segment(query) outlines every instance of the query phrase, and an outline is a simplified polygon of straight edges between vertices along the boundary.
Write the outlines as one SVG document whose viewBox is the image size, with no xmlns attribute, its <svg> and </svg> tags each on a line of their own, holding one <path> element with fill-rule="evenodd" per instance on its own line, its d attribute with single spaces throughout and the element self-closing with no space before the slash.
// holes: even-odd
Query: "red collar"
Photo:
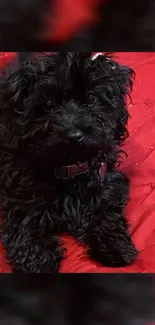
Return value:
<svg viewBox="0 0 155 325">
<path fill-rule="evenodd" d="M 62 166 L 61 168 L 57 169 L 55 169 L 55 174 L 56 178 L 61 179 L 72 179 L 78 176 L 83 174 L 87 174 L 89 171 L 89 167 L 88 162 L 84 162 L 84 163 L 74 165 L 66 166 Z M 104 178 L 107 167 L 105 162 L 102 162 L 100 166 L 99 173 L 102 183 L 104 180 Z"/>
</svg>

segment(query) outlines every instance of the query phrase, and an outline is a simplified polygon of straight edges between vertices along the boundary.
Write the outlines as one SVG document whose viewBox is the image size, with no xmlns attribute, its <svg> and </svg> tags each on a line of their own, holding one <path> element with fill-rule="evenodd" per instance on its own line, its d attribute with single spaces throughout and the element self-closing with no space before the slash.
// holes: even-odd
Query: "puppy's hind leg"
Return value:
<svg viewBox="0 0 155 325">
<path fill-rule="evenodd" d="M 114 267 L 118 267 L 128 265 L 135 261 L 138 252 L 137 251 L 132 241 L 128 231 L 128 223 L 125 218 L 124 211 L 128 198 L 129 188 L 129 181 L 121 172 L 117 171 L 106 172 L 103 188 L 101 194 L 101 203 L 95 214 L 93 222 L 89 228 L 89 231 L 87 239 L 88 248 L 88 252 L 91 257 L 104 265 Z"/>
</svg>

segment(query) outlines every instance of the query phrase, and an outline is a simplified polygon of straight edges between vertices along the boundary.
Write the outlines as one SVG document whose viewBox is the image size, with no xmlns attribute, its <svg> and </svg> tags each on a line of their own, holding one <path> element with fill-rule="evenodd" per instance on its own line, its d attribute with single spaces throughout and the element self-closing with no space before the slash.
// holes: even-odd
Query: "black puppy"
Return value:
<svg viewBox="0 0 155 325">
<path fill-rule="evenodd" d="M 0 94 L 1 98 L 0 159 L 0 199 L 3 212 L 2 229 L 2 236 L 7 256 L 14 270 L 26 272 L 55 272 L 59 270 L 60 264 L 64 256 L 64 250 L 61 245 L 60 234 L 67 233 L 76 238 L 83 244 L 87 244 L 89 256 L 107 266 L 121 266 L 128 265 L 136 259 L 137 253 L 129 234 L 127 221 L 124 215 L 124 209 L 128 200 L 129 180 L 119 171 L 114 168 L 120 160 L 120 150 L 118 146 L 122 145 L 128 134 L 126 127 L 129 116 L 126 105 L 126 101 L 132 87 L 132 81 L 134 73 L 130 68 L 120 65 L 106 55 L 101 55 L 92 57 L 92 53 L 74 52 L 58 52 L 21 63 L 1 77 L 1 85 Z"/>
</svg>

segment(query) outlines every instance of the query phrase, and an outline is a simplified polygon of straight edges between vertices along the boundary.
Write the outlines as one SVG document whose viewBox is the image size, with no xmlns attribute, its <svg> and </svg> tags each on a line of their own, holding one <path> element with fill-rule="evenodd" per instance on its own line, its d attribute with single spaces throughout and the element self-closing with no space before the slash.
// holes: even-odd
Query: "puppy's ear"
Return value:
<svg viewBox="0 0 155 325">
<path fill-rule="evenodd" d="M 117 81 L 120 88 L 120 96 L 129 96 L 130 98 L 130 94 L 131 92 L 133 87 L 133 83 L 135 75 L 135 73 L 133 69 L 129 67 L 121 65 L 117 63 L 115 72 L 116 80 Z"/>
<path fill-rule="evenodd" d="M 117 120 L 115 133 L 116 139 L 117 144 L 119 145 L 123 143 L 124 141 L 129 135 L 127 127 L 127 123 L 130 116 L 128 109 L 128 105 L 132 102 L 131 96 L 131 92 L 133 87 L 133 82 L 135 77 L 135 73 L 133 69 L 129 67 L 121 65 L 117 63 L 114 66 L 114 76 L 117 86 L 119 90 L 119 94 L 117 103 L 116 108 L 117 106 Z"/>
<path fill-rule="evenodd" d="M 126 127 L 129 118 L 128 105 L 131 101 L 130 95 L 132 90 L 133 82 L 135 75 L 134 70 L 126 66 L 124 66 L 113 60 L 112 55 L 102 55 L 99 53 L 96 57 L 92 58 L 92 64 L 94 67 L 94 76 L 92 81 L 95 86 L 95 89 L 97 89 L 98 95 L 101 99 L 103 103 L 104 111 L 111 113 L 110 118 L 112 119 L 111 123 L 115 137 L 115 141 L 116 145 L 121 145 L 128 136 L 128 131 Z"/>
<path fill-rule="evenodd" d="M 98 75 L 99 73 L 99 68 L 100 70 L 100 77 L 105 77 L 103 78 L 109 77 L 114 78 L 114 79 L 117 83 L 118 89 L 120 92 L 120 97 L 121 95 L 123 96 L 130 95 L 131 89 L 132 91 L 133 82 L 135 75 L 134 70 L 131 68 L 120 64 L 114 60 L 112 54 L 107 54 L 97 53 L 93 55 L 91 59 L 93 64 L 98 71 Z"/>
<path fill-rule="evenodd" d="M 28 92 L 30 85 L 31 87 L 33 76 L 33 70 L 31 66 L 32 54 L 31 52 L 18 52 L 14 60 L 7 65 L 2 72 L 1 79 L 1 92 L 3 88 L 4 91 L 4 86 L 5 84 L 5 92 L 3 91 L 3 96 L 1 95 L 5 101 L 5 106 L 9 106 L 9 102 L 14 103 L 18 101 L 22 102 L 22 100 L 24 97 Z M 34 74 L 35 76 L 35 71 Z"/>
</svg>

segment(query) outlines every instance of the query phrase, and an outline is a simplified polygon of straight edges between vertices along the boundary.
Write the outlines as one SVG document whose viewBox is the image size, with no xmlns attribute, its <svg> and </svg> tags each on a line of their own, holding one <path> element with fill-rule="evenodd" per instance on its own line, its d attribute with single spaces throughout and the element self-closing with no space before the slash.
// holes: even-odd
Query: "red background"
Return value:
<svg viewBox="0 0 155 325">
<path fill-rule="evenodd" d="M 131 232 L 133 240 L 140 253 L 135 263 L 128 267 L 120 268 L 108 268 L 97 264 L 93 261 L 89 260 L 86 254 L 86 248 L 80 246 L 74 239 L 64 236 L 63 238 L 64 244 L 67 249 L 67 255 L 61 267 L 61 272 L 76 272 L 80 273 L 85 272 L 122 272 L 126 273 L 131 272 L 155 272 L 155 83 L 154 79 L 155 73 L 155 52 L 145 53 L 116 53 L 116 59 L 122 63 L 133 67 L 136 73 L 136 78 L 132 95 L 133 104 L 129 106 L 131 117 L 129 124 L 130 137 L 126 142 L 125 148 L 128 154 L 128 158 L 124 158 L 124 162 L 121 169 L 127 174 L 131 181 L 130 201 L 127 207 L 127 216 L 131 224 Z M 10 272 L 10 268 L 4 260 L 4 253 L 2 247 L 0 247 L 0 272 Z M 0 52 L 0 68 L 15 54 L 9 53 Z"/>
</svg>

